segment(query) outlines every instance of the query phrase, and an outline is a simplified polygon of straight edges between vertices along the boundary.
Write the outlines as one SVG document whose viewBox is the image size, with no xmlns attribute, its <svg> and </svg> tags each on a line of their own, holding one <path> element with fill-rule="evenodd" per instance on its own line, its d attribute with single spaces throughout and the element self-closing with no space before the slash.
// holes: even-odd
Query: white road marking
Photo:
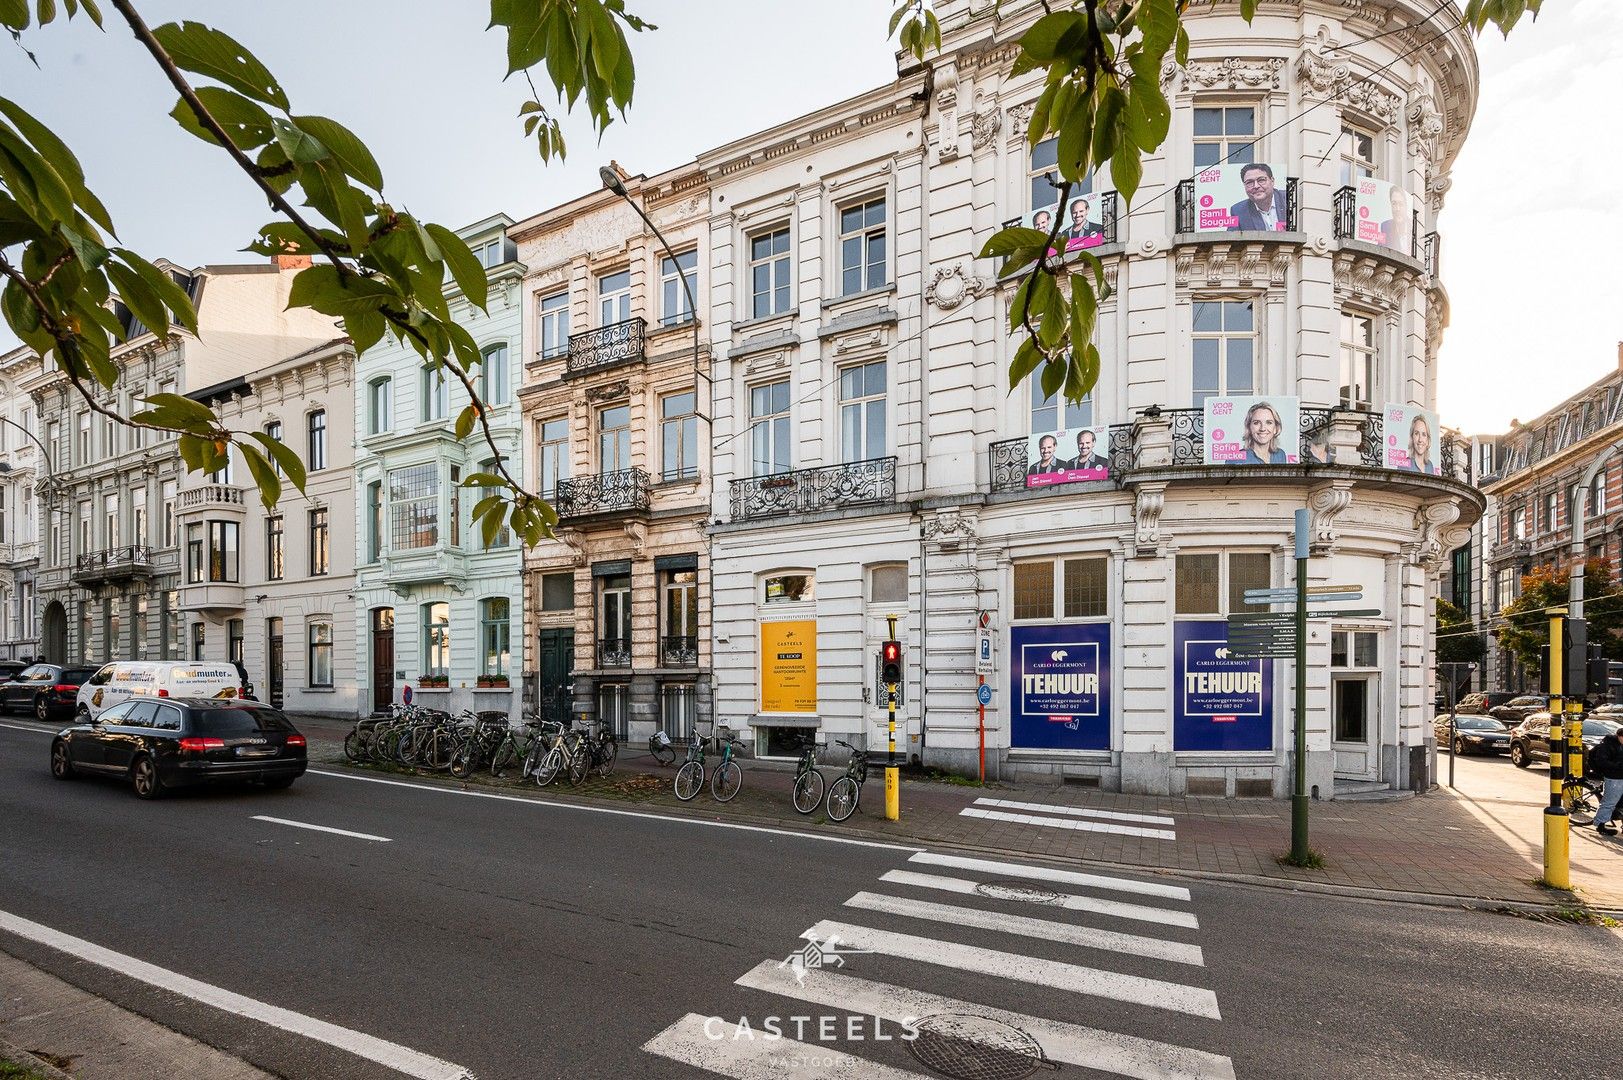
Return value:
<svg viewBox="0 0 1623 1080">
<path fill-rule="evenodd" d="M 885 895 L 863 891 L 845 901 L 845 906 L 949 924 L 1003 932 L 1042 940 L 1204 967 L 1202 949 L 1197 945 L 1074 925 L 1020 915 Z"/>
<path fill-rule="evenodd" d="M 909 862 L 949 867 L 1038 880 L 1186 901 L 1190 900 L 1191 894 L 1187 888 L 1150 882 L 1104 876 L 1047 867 L 920 851 L 909 858 Z"/>
<path fill-rule="evenodd" d="M 63 730 L 63 726 L 44 728 L 32 726 L 26 726 L 12 722 L 0 721 L 0 726 L 8 729 L 48 735 L 54 735 Z"/>
<path fill-rule="evenodd" d="M 392 842 L 391 838 L 365 833 L 262 815 L 253 815 L 252 820 L 271 823 L 351 837 L 365 840 L 381 842 Z"/>
<path fill-rule="evenodd" d="M 372 1036 L 246 997 L 117 952 L 0 910 L 0 929 L 142 982 L 222 1010 L 321 1042 L 420 1080 L 472 1080 L 472 1075 L 466 1068 Z"/>
<path fill-rule="evenodd" d="M 1086 817 L 1105 820 L 1156 825 L 1174 826 L 1174 818 L 1163 816 L 1109 811 L 1080 807 L 1044 804 L 989 798 L 976 798 L 975 804 L 1017 810 L 1031 810 L 1063 815 Z"/>
<path fill-rule="evenodd" d="M 921 1074 L 862 1059 L 820 1043 L 801 1042 L 787 1037 L 765 1038 L 760 1030 L 735 1039 L 737 1022 L 689 1013 L 641 1046 L 647 1052 L 737 1080 L 778 1080 L 787 1075 L 845 1080 L 923 1080 Z"/>
<path fill-rule="evenodd" d="M 309 769 L 306 774 L 407 788 L 415 791 L 505 801 L 538 808 L 568 810 L 644 819 L 670 824 L 684 824 L 736 830 L 842 844 L 914 853 L 924 851 L 921 847 L 739 823 L 628 810 L 479 791 L 469 791 L 426 784 L 314 769 Z"/>
<path fill-rule="evenodd" d="M 1194 929 L 1198 928 L 1197 917 L 1192 913 L 1072 894 L 1054 893 L 1052 899 L 1032 900 L 1034 906 L 1054 907 Z M 903 870 L 891 870 L 880 876 L 882 881 L 966 895 L 986 895 L 979 890 L 980 883 L 969 879 L 919 873 Z"/>
<path fill-rule="evenodd" d="M 800 936 L 824 942 L 837 934 L 842 947 L 868 951 L 1085 995 L 1217 1019 L 1221 1019 L 1215 994 L 1203 988 L 956 943 L 942 941 L 824 919 Z"/>
<path fill-rule="evenodd" d="M 1174 840 L 1176 835 L 1172 830 L 1154 829 L 1145 827 L 1049 817 L 979 808 L 972 806 L 963 809 L 960 813 L 965 816 L 1076 831 L 1107 833 L 1138 836 L 1157 839 Z"/>
<path fill-rule="evenodd" d="M 768 959 L 737 980 L 738 985 L 850 1013 L 874 1017 L 902 1025 L 936 1014 L 967 1014 L 985 1018 L 1024 1031 L 1036 1041 L 1046 1059 L 1141 1080 L 1234 1080 L 1236 1074 L 1228 1057 L 1176 1045 L 1027 1015 L 990 1006 L 866 980 L 822 968 L 797 972 Z"/>
</svg>

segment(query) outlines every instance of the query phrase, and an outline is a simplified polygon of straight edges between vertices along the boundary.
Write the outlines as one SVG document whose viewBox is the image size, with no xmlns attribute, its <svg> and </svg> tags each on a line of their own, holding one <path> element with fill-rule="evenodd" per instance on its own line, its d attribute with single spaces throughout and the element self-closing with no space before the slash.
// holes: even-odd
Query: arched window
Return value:
<svg viewBox="0 0 1623 1080">
<path fill-rule="evenodd" d="M 481 351 L 480 394 L 486 405 L 495 406 L 505 404 L 509 399 L 509 376 L 508 345 L 504 342 L 487 346 Z"/>
</svg>

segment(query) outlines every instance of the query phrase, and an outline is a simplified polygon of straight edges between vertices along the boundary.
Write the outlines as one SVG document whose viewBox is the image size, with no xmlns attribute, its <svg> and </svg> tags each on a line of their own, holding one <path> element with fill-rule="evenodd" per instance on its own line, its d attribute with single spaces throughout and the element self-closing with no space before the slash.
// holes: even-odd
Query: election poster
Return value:
<svg viewBox="0 0 1623 1080">
<path fill-rule="evenodd" d="M 1273 660 L 1264 658 L 1241 659 L 1229 656 L 1226 621 L 1181 620 L 1174 623 L 1174 751 L 1265 751 L 1273 748 Z"/>
<path fill-rule="evenodd" d="M 1202 171 L 1194 177 L 1195 232 L 1288 231 L 1287 180 L 1285 167 L 1276 163 L 1254 163 L 1217 165 Z"/>
<path fill-rule="evenodd" d="M 773 714 L 815 714 L 817 710 L 817 625 L 814 619 L 762 623 L 760 630 L 760 680 L 761 712 Z"/>
<path fill-rule="evenodd" d="M 1057 218 L 1059 227 L 1056 237 L 1056 247 L 1049 250 L 1050 255 L 1101 246 L 1105 238 L 1100 194 L 1086 194 L 1071 199 L 1063 208 L 1057 205 L 1037 209 L 1026 215 L 1023 225 L 1047 234 L 1053 233 Z"/>
<path fill-rule="evenodd" d="M 1354 238 L 1359 241 L 1392 249 L 1406 255 L 1412 255 L 1417 213 L 1422 204 L 1403 188 L 1392 183 L 1371 178 L 1362 178 L 1357 181 L 1354 200 L 1355 222 Z"/>
<path fill-rule="evenodd" d="M 1300 463 L 1299 398 L 1287 396 L 1238 396 L 1232 397 L 1208 398 L 1205 403 L 1205 463 L 1212 465 L 1287 465 Z"/>
<path fill-rule="evenodd" d="M 1026 488 L 1036 488 L 1079 481 L 1109 479 L 1108 442 L 1107 427 L 1099 426 L 1042 432 L 1030 435 L 1027 450 Z"/>
<path fill-rule="evenodd" d="M 1436 414 L 1430 411 L 1392 403 L 1383 407 L 1382 416 L 1384 459 L 1385 468 L 1431 475 L 1440 475 L 1440 431 Z"/>
<path fill-rule="evenodd" d="M 1015 747 L 1078 750 L 1109 750 L 1111 746 L 1111 723 L 1109 678 L 1111 626 L 1107 623 L 1024 625 L 1010 628 L 1010 677 L 1011 743 Z"/>
</svg>

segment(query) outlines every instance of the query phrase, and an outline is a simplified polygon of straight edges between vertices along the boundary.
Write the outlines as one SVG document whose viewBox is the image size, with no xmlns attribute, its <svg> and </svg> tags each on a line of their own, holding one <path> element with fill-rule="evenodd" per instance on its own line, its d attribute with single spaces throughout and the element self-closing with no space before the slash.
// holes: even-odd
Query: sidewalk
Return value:
<svg viewBox="0 0 1623 1080">
<path fill-rule="evenodd" d="M 1313 803 L 1310 840 L 1327 864 L 1318 870 L 1282 866 L 1276 861 L 1289 847 L 1290 809 L 1287 801 L 1133 796 L 1068 787 L 903 780 L 899 822 L 884 820 L 883 766 L 871 767 L 858 811 L 842 826 L 827 822 L 821 809 L 803 817 L 791 807 L 793 772 L 775 763 L 744 761 L 743 789 L 730 804 L 715 803 L 708 789 L 684 805 L 670 791 L 676 767 L 660 767 L 640 746 L 623 747 L 615 774 L 606 779 L 591 778 L 575 789 L 560 781 L 543 791 L 480 773 L 466 783 L 566 801 L 611 801 L 660 812 L 910 844 L 956 847 L 995 853 L 1239 877 L 1480 902 L 1569 903 L 1569 897 L 1534 885 L 1541 872 L 1542 808 L 1507 802 L 1489 815 L 1477 801 L 1442 789 L 1413 798 L 1387 802 L 1342 801 Z M 1572 876 L 1580 901 L 1607 911 L 1623 911 L 1623 841 L 1605 841 L 1587 830 L 1572 839 Z M 340 747 L 317 737 L 311 759 L 347 766 Z M 824 766 L 824 778 L 831 784 L 841 770 Z M 462 784 L 441 773 L 430 782 Z"/>
</svg>

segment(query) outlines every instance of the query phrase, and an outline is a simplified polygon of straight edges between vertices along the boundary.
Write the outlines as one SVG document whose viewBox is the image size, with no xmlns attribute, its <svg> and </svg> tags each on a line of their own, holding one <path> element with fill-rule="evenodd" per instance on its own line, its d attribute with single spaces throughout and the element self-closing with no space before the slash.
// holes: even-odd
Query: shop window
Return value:
<svg viewBox="0 0 1623 1080">
<path fill-rule="evenodd" d="M 1054 563 L 1046 561 L 1019 563 L 1014 565 L 1014 601 L 1013 618 L 1017 620 L 1038 619 L 1053 619 L 1055 607 Z"/>
<path fill-rule="evenodd" d="M 1220 615 L 1242 613 L 1253 610 L 1243 603 L 1245 590 L 1270 587 L 1271 557 L 1266 553 L 1243 553 L 1177 555 L 1175 569 L 1175 612 L 1181 615 Z"/>
<path fill-rule="evenodd" d="M 1108 558 L 1064 559 L 1064 613 L 1066 618 L 1098 618 L 1108 616 Z"/>
<path fill-rule="evenodd" d="M 806 572 L 771 575 L 765 579 L 764 599 L 767 604 L 812 601 L 815 597 L 815 586 L 814 575 Z"/>
</svg>

